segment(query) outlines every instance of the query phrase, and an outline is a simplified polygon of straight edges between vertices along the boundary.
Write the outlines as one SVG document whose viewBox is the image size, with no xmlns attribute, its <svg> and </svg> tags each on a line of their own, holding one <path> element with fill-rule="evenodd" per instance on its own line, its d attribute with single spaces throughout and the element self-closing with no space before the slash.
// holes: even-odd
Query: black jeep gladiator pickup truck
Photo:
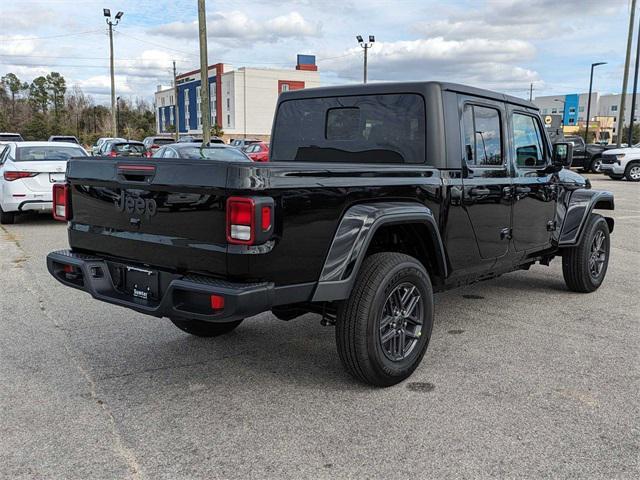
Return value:
<svg viewBox="0 0 640 480">
<path fill-rule="evenodd" d="M 243 319 L 269 310 L 285 321 L 309 312 L 320 313 L 325 324 L 335 324 L 337 350 L 345 368 L 357 378 L 372 385 L 389 386 L 406 379 L 420 363 L 430 340 L 434 313 L 433 293 L 561 258 L 567 288 L 577 292 L 592 292 L 601 285 L 607 269 L 613 220 L 592 212 L 596 209 L 613 210 L 613 194 L 592 190 L 589 181 L 565 168 L 572 161 L 569 143 L 550 144 L 536 107 L 523 99 L 449 83 L 421 82 L 307 89 L 280 95 L 271 138 L 271 162 L 258 164 L 152 158 L 143 162 L 108 158 L 74 159 L 68 163 L 67 184 L 55 185 L 55 217 L 67 221 L 70 250 L 51 252 L 47 260 L 49 272 L 63 284 L 89 292 L 94 298 L 158 317 L 168 317 L 180 330 L 199 336 L 215 336 L 231 332 Z"/>
</svg>

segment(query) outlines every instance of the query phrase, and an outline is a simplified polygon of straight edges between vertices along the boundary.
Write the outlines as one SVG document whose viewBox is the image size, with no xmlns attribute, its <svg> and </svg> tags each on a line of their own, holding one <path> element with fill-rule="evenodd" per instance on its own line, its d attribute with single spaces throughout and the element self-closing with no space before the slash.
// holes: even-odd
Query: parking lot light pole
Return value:
<svg viewBox="0 0 640 480">
<path fill-rule="evenodd" d="M 561 124 L 564 125 L 564 121 L 566 113 L 566 101 L 565 101 L 558 99 L 554 99 L 555 102 L 559 102 L 562 103 L 563 106 L 562 111 L 562 120 Z"/>
<path fill-rule="evenodd" d="M 200 102 L 202 129 L 203 138 L 202 145 L 207 145 L 210 141 L 210 112 L 209 93 L 208 70 L 208 55 L 207 42 L 206 13 L 205 0 L 198 0 L 199 43 L 200 49 L 200 76 L 201 80 L 200 97 Z M 221 88 L 219 85 L 217 88 Z"/>
<path fill-rule="evenodd" d="M 109 28 L 110 56 L 110 71 L 111 93 L 111 105 L 112 125 L 113 137 L 118 137 L 118 132 L 116 114 L 115 82 L 114 67 L 113 31 L 113 26 L 118 24 L 124 14 L 122 11 L 118 11 L 113 22 L 111 19 L 111 14 L 110 9 L 104 8 L 103 10 L 103 14 L 106 18 L 106 22 Z"/>
<path fill-rule="evenodd" d="M 604 65 L 608 62 L 598 62 L 591 64 L 590 78 L 587 108 L 586 124 L 585 131 L 585 145 L 588 144 L 588 134 L 590 117 L 591 99 L 592 92 L 593 76 L 594 68 L 600 65 Z"/>
<path fill-rule="evenodd" d="M 633 144 L 633 130 L 635 117 L 636 101 L 638 79 L 640 63 L 640 34 L 637 39 L 637 44 L 635 64 L 634 75 L 634 79 L 632 95 L 631 111 L 630 118 L 628 138 L 628 145 L 630 148 Z M 639 27 L 639 33 L 640 31 L 640 25 Z"/>
<path fill-rule="evenodd" d="M 373 43 L 375 42 L 375 38 L 373 35 L 369 35 L 369 41 L 366 43 L 361 35 L 357 35 L 356 38 L 359 44 L 364 50 L 364 64 L 363 83 L 365 84 L 367 83 L 368 55 L 368 49 L 372 47 Z"/>
</svg>

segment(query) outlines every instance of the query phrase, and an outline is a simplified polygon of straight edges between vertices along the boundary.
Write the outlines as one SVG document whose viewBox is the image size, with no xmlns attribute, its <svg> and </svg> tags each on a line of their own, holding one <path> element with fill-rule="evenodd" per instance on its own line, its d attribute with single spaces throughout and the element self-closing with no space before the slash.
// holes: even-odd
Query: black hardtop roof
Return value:
<svg viewBox="0 0 640 480">
<path fill-rule="evenodd" d="M 346 96 L 372 94 L 386 94 L 414 92 L 424 94 L 430 91 L 438 90 L 443 91 L 451 91 L 509 103 L 533 109 L 538 110 L 536 105 L 524 99 L 501 93 L 469 86 L 446 82 L 424 81 L 422 82 L 388 82 L 346 85 L 312 88 L 283 92 L 280 96 L 281 101 L 299 98 L 312 98 L 328 96 Z"/>
</svg>

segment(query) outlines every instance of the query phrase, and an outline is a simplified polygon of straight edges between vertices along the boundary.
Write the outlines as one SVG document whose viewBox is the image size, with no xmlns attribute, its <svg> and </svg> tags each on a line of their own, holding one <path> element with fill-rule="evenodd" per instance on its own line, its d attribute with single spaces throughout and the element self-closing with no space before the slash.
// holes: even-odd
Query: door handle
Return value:
<svg viewBox="0 0 640 480">
<path fill-rule="evenodd" d="M 521 194 L 527 194 L 531 192 L 531 188 L 530 187 L 526 187 L 518 186 L 515 189 L 516 193 Z"/>
<path fill-rule="evenodd" d="M 480 196 L 486 196 L 490 194 L 491 193 L 490 189 L 486 188 L 481 188 L 475 187 L 477 188 L 472 188 L 470 191 L 470 195 L 473 196 L 479 197 Z"/>
</svg>

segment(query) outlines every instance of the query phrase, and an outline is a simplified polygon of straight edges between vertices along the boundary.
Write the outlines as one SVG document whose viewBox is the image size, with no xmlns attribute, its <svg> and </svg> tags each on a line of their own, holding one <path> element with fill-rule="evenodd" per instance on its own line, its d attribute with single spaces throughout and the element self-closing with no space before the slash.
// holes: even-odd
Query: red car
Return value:
<svg viewBox="0 0 640 480">
<path fill-rule="evenodd" d="M 253 161 L 258 162 L 265 162 L 269 161 L 269 144 L 265 142 L 258 142 L 249 145 L 243 148 L 244 153 Z"/>
</svg>

